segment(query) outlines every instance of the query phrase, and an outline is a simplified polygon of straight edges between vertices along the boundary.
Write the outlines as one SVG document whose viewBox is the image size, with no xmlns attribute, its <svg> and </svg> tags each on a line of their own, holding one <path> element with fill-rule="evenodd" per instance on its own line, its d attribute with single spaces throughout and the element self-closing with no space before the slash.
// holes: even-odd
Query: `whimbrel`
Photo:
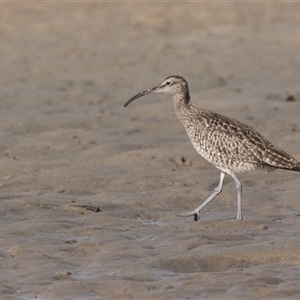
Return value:
<svg viewBox="0 0 300 300">
<path fill-rule="evenodd" d="M 214 190 L 212 194 L 198 207 L 190 212 L 179 214 L 177 216 L 193 216 L 196 222 L 200 217 L 200 211 L 213 199 L 222 192 L 223 182 L 226 174 L 229 174 L 234 179 L 237 191 L 237 219 L 242 220 L 242 185 L 235 174 L 245 172 L 256 169 L 262 169 L 269 170 L 282 169 L 296 171 L 300 171 L 300 164 L 297 160 L 287 153 L 276 147 L 260 134 L 247 125 L 236 120 L 205 109 L 198 108 L 191 103 L 187 81 L 181 76 L 176 75 L 167 77 L 158 87 L 151 88 L 139 93 L 126 102 L 124 107 L 128 106 L 131 102 L 140 97 L 152 93 L 167 93 L 173 96 L 175 112 L 177 116 L 183 124 L 190 139 L 194 147 L 199 154 L 221 171 L 219 184 Z"/>
</svg>

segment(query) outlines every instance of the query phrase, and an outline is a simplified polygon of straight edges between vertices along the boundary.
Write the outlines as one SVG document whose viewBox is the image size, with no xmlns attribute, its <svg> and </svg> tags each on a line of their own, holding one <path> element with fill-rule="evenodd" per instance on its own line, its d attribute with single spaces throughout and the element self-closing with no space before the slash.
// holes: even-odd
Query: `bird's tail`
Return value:
<svg viewBox="0 0 300 300">
<path fill-rule="evenodd" d="M 299 163 L 293 168 L 292 169 L 293 171 L 297 171 L 300 172 L 300 163 Z"/>
<path fill-rule="evenodd" d="M 287 153 L 278 148 L 274 146 L 268 149 L 266 154 L 264 158 L 263 159 L 263 165 L 267 167 L 276 168 L 300 172 L 300 162 Z"/>
</svg>

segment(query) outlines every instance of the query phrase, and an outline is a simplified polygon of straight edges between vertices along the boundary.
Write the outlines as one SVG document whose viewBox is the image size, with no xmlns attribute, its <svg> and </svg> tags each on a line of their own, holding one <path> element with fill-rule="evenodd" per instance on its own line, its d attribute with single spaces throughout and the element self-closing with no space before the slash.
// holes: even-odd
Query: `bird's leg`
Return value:
<svg viewBox="0 0 300 300">
<path fill-rule="evenodd" d="M 200 219 L 200 211 L 213 199 L 219 194 L 221 193 L 223 185 L 223 183 L 226 173 L 222 171 L 220 175 L 220 180 L 218 185 L 208 199 L 203 202 L 199 207 L 190 212 L 179 214 L 176 216 L 185 217 L 194 215 L 194 220 L 197 221 Z"/>
<path fill-rule="evenodd" d="M 242 185 L 238 178 L 233 174 L 230 174 L 233 178 L 235 182 L 238 194 L 238 204 L 237 202 L 238 207 L 237 218 L 239 220 L 243 220 L 242 211 Z"/>
</svg>

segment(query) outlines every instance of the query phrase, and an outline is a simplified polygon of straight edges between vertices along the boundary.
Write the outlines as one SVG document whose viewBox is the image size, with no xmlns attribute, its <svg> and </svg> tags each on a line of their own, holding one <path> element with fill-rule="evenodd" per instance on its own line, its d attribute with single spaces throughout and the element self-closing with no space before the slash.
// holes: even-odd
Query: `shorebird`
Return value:
<svg viewBox="0 0 300 300">
<path fill-rule="evenodd" d="M 235 173 L 244 173 L 251 170 L 258 169 L 264 169 L 267 171 L 282 169 L 300 172 L 300 163 L 289 154 L 278 148 L 249 126 L 241 122 L 209 110 L 199 108 L 193 105 L 190 98 L 188 84 L 184 78 L 177 75 L 167 77 L 160 85 L 141 92 L 134 96 L 125 103 L 124 107 L 128 106 L 131 102 L 138 98 L 151 93 L 164 93 L 173 95 L 175 113 L 182 123 L 194 147 L 199 154 L 221 171 L 219 184 L 214 190 L 212 194 L 197 208 L 187 213 L 177 214 L 177 216 L 193 216 L 196 222 L 200 217 L 200 211 L 213 199 L 222 192 L 223 182 L 226 174 L 228 174 L 234 179 L 237 191 L 237 219 L 242 220 L 242 185 Z"/>
</svg>

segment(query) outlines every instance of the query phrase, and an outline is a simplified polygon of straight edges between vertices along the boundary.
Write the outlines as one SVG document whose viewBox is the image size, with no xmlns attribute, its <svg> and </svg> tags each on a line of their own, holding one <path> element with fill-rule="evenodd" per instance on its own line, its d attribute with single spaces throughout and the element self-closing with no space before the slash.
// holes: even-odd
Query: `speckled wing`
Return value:
<svg viewBox="0 0 300 300">
<path fill-rule="evenodd" d="M 270 143 L 269 141 L 249 126 L 238 121 L 210 111 L 202 110 L 201 113 L 197 110 L 197 118 L 192 118 L 198 120 L 198 125 L 193 124 L 193 130 L 186 122 L 186 130 L 197 152 L 218 168 L 233 173 L 246 172 L 258 168 L 266 168 L 266 170 L 277 168 L 300 171 L 300 165 L 298 161 L 288 154 Z"/>
</svg>

